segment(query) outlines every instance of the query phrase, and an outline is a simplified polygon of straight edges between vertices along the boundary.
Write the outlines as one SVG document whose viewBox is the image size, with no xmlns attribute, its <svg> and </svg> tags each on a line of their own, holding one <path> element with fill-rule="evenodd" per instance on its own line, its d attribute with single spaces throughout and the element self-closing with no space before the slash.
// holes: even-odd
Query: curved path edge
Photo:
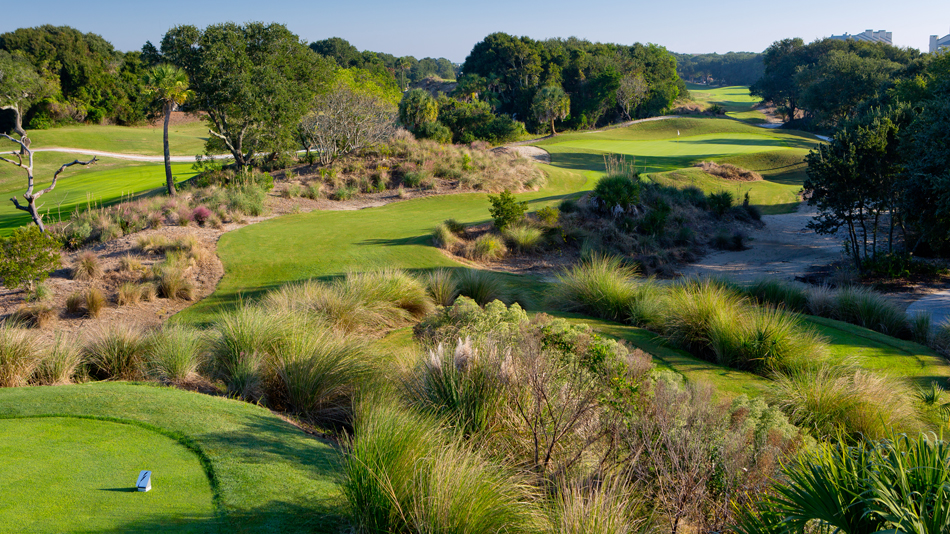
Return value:
<svg viewBox="0 0 950 534">
<path fill-rule="evenodd" d="M 51 147 L 46 148 L 36 148 L 32 150 L 35 152 L 53 152 L 106 157 L 131 161 L 160 163 L 164 162 L 164 156 L 150 156 L 134 154 L 126 154 L 77 148 Z M 186 163 L 195 161 L 196 156 L 171 156 L 170 161 L 174 163 Z M 229 154 L 221 154 L 223 155 L 204 156 L 213 159 L 226 159 L 234 157 Z"/>
</svg>

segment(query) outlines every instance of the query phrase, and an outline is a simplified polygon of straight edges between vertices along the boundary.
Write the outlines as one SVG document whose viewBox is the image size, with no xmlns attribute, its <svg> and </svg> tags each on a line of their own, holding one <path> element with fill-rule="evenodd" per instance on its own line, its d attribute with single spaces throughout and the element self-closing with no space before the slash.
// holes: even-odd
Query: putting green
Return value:
<svg viewBox="0 0 950 534">
<path fill-rule="evenodd" d="M 215 514 L 210 483 L 196 455 L 174 439 L 139 426 L 108 421 L 64 417 L 0 419 L 0 525 L 14 526 L 17 532 L 98 532 L 107 531 L 152 532 L 203 532 L 214 522 Z M 133 486 L 141 469 L 153 470 L 152 492 L 137 492 Z"/>
</svg>

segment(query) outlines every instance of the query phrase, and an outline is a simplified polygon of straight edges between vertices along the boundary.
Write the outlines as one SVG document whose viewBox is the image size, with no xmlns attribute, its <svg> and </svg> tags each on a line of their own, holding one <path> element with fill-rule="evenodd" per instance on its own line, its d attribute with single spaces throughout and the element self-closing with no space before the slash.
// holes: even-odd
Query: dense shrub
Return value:
<svg viewBox="0 0 950 534">
<path fill-rule="evenodd" d="M 507 228 L 523 220 L 525 212 L 527 211 L 527 202 L 518 202 L 512 193 L 507 189 L 497 195 L 487 195 L 491 205 L 489 211 L 494 221 L 495 228 L 499 231 L 503 231 Z"/>
<path fill-rule="evenodd" d="M 16 288 L 24 285 L 29 291 L 37 284 L 42 283 L 54 269 L 59 266 L 61 259 L 60 251 L 62 246 L 60 239 L 52 232 L 42 232 L 36 224 L 15 229 L 11 236 L 0 239 L 0 279 L 6 288 Z"/>
<path fill-rule="evenodd" d="M 723 217 L 732 207 L 734 200 L 732 194 L 727 191 L 721 191 L 719 192 L 708 194 L 708 203 L 710 211 L 719 217 Z"/>
<path fill-rule="evenodd" d="M 639 201 L 640 188 L 638 175 L 634 173 L 630 174 L 623 174 L 609 175 L 599 180 L 594 189 L 592 195 L 597 201 L 599 209 L 605 213 L 613 213 L 615 209 L 624 212 Z"/>
</svg>

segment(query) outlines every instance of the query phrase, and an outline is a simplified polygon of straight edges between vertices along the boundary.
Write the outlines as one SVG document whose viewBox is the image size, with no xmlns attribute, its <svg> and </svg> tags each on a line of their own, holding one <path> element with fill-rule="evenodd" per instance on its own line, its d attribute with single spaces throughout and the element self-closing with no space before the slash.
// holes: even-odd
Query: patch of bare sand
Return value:
<svg viewBox="0 0 950 534">
<path fill-rule="evenodd" d="M 803 202 L 795 213 L 763 216 L 764 227 L 749 230 L 750 248 L 742 251 L 720 251 L 711 253 L 695 263 L 681 269 L 682 275 L 724 275 L 741 282 L 748 282 L 765 277 L 793 280 L 801 277 L 811 269 L 829 265 L 842 259 L 842 235 L 821 235 L 806 227 L 818 211 Z"/>
</svg>

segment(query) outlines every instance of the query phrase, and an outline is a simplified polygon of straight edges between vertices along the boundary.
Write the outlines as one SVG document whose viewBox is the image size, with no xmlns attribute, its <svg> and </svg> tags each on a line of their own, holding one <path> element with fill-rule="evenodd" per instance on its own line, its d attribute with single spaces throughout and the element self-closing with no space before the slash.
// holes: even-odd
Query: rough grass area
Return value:
<svg viewBox="0 0 950 534">
<path fill-rule="evenodd" d="M 0 484 L 4 505 L 0 507 L 0 523 L 30 532 L 121 531 L 154 532 L 205 532 L 207 526 L 217 525 L 211 484 L 197 455 L 175 439 L 141 426 L 91 419 L 55 418 L 0 419 Z M 153 470 L 153 491 L 141 494 L 134 489 L 137 476 L 142 469 Z M 42 506 L 42 513 L 37 513 L 37 506 Z"/>
<path fill-rule="evenodd" d="M 302 432 L 265 409 L 248 403 L 161 387 L 114 382 L 67 386 L 0 389 L 0 418 L 37 417 L 50 415 L 117 419 L 147 426 L 151 434 L 159 433 L 164 448 L 180 447 L 176 443 L 185 443 L 191 451 L 186 452 L 203 463 L 206 474 L 203 492 L 211 491 L 217 519 L 204 512 L 184 515 L 157 507 L 148 513 L 160 515 L 162 523 L 153 522 L 156 516 L 115 517 L 114 521 L 125 531 L 143 531 L 177 521 L 183 531 L 217 532 L 336 532 L 336 520 L 324 514 L 328 508 L 337 506 L 339 457 L 335 448 Z M 146 458 L 135 461 L 134 473 L 117 477 L 125 482 L 119 483 L 110 478 L 101 489 L 126 488 L 134 482 L 139 470 L 151 468 L 154 472 L 153 491 L 145 496 L 158 498 L 169 482 L 167 466 L 146 464 Z M 136 443 L 123 441 L 117 450 L 132 456 L 147 450 Z M 78 519 L 95 510 L 78 512 L 73 528 L 52 530 L 100 531 L 105 529 L 83 527 Z M 27 451 L 47 450 L 40 440 L 31 440 Z M 52 470 L 33 471 L 41 478 L 56 475 Z M 120 491 L 119 496 L 139 497 Z M 43 502 L 48 503 L 49 495 L 43 495 Z M 0 429 L 8 422 L 0 419 Z M 5 491 L 3 502 L 10 502 Z M 80 449 L 71 453 L 80 456 Z"/>
</svg>

